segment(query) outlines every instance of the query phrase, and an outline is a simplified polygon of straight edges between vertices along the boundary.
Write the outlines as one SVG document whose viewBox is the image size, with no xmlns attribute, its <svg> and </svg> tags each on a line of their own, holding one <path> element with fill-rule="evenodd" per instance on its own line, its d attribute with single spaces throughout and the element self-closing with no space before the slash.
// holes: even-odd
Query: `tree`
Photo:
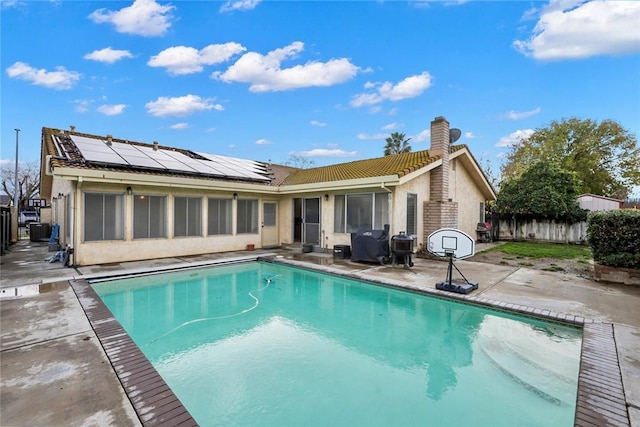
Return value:
<svg viewBox="0 0 640 427">
<path fill-rule="evenodd" d="M 580 183 L 574 173 L 561 169 L 558 165 L 544 161 L 536 161 L 520 175 L 503 182 L 496 201 L 496 211 L 503 215 L 512 215 L 518 217 L 534 217 L 550 219 L 561 219 L 573 222 L 586 219 L 586 212 L 580 208 L 577 202 L 577 197 L 579 193 Z"/>
<path fill-rule="evenodd" d="M 315 165 L 314 160 L 307 158 L 309 157 L 293 154 L 289 158 L 289 159 L 283 164 L 287 166 L 291 166 L 296 168 L 303 169 L 309 168 Z"/>
<path fill-rule="evenodd" d="M 39 195 L 40 183 L 40 171 L 39 164 L 35 161 L 27 163 L 18 163 L 18 209 L 23 210 L 26 206 L 26 201 Z M 15 164 L 4 163 L 0 169 L 0 174 L 2 181 L 2 191 L 13 200 L 14 196 L 15 182 Z"/>
<path fill-rule="evenodd" d="M 485 159 L 481 157 L 478 162 L 479 165 L 486 178 L 491 185 L 493 187 L 494 191 L 498 191 L 500 186 L 500 178 L 495 171 L 493 165 L 489 159 Z"/>
<path fill-rule="evenodd" d="M 385 139 L 386 143 L 384 150 L 384 156 L 411 152 L 411 148 L 409 144 L 410 138 L 406 138 L 404 133 L 393 132 L 390 136 Z"/>
<path fill-rule="evenodd" d="M 626 198 L 633 186 L 640 185 L 640 150 L 636 137 L 613 120 L 605 120 L 601 122 L 572 118 L 552 122 L 548 127 L 536 130 L 529 138 L 523 140 L 508 153 L 502 168 L 502 175 L 504 179 L 516 178 L 530 165 L 537 160 L 556 163 L 564 170 L 575 172 L 576 176 L 580 181 L 579 193 L 588 193 L 622 199 Z"/>
</svg>

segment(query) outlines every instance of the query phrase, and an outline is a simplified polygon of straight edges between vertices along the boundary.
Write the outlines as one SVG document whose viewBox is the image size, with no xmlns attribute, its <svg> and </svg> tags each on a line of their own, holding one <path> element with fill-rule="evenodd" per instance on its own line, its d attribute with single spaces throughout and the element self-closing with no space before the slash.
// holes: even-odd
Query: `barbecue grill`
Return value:
<svg viewBox="0 0 640 427">
<path fill-rule="evenodd" d="M 396 235 L 392 236 L 390 244 L 392 257 L 392 266 L 397 265 L 399 260 L 401 260 L 405 268 L 413 267 L 412 257 L 414 246 L 414 238 L 411 236 L 407 236 L 403 231 Z"/>
</svg>

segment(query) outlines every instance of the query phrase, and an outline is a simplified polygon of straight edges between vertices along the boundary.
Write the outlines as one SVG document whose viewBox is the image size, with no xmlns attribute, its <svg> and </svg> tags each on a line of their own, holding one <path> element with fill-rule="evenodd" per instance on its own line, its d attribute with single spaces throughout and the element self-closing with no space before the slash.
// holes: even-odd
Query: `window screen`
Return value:
<svg viewBox="0 0 640 427">
<path fill-rule="evenodd" d="M 134 222 L 133 227 L 134 239 L 155 238 L 161 238 L 166 237 L 166 197 L 162 196 L 140 195 L 136 194 L 134 197 L 134 207 L 133 205 Z"/>
<path fill-rule="evenodd" d="M 237 234 L 258 233 L 258 200 L 248 199 L 241 199 L 237 201 Z"/>
<path fill-rule="evenodd" d="M 411 236 L 412 234 L 413 236 L 417 235 L 417 194 L 408 193 L 407 196 L 407 207 L 406 230 L 406 234 Z"/>
<path fill-rule="evenodd" d="M 208 235 L 215 235 L 232 234 L 232 203 L 231 199 L 224 199 L 210 198 L 208 201 Z"/>
<path fill-rule="evenodd" d="M 191 236 L 201 236 L 201 198 L 177 197 L 174 200 L 174 236 L 178 237 Z"/>
<path fill-rule="evenodd" d="M 90 193 L 84 193 L 84 241 L 91 241 L 114 240 L 124 240 L 124 196 L 120 194 Z"/>
<path fill-rule="evenodd" d="M 334 232 L 349 233 L 354 232 L 362 228 L 373 229 L 383 229 L 385 225 L 389 223 L 389 198 L 388 193 L 364 193 L 360 194 L 336 195 L 334 207 Z"/>
</svg>

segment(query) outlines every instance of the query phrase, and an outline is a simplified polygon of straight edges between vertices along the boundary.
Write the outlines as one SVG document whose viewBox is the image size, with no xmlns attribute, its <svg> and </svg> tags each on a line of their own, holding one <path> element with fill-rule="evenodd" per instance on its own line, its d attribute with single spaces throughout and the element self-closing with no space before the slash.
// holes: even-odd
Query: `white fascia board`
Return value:
<svg viewBox="0 0 640 427">
<path fill-rule="evenodd" d="M 466 147 L 462 149 L 458 150 L 450 155 L 450 160 L 463 156 L 461 160 L 467 163 L 472 169 L 472 175 L 475 179 L 473 180 L 480 180 L 484 186 L 482 191 L 488 199 L 492 199 L 495 200 L 497 196 L 493 188 L 487 179 L 484 173 L 475 159 Z"/>
<path fill-rule="evenodd" d="M 323 191 L 330 191 L 349 190 L 363 188 L 379 187 L 384 186 L 395 186 L 401 183 L 397 175 L 388 175 L 386 176 L 379 176 L 367 178 L 348 180 L 321 182 L 305 184 L 281 186 L 279 192 L 282 194 L 288 194 L 312 192 Z"/>
<path fill-rule="evenodd" d="M 442 165 L 442 160 L 441 158 L 425 166 L 407 174 L 400 178 L 400 184 L 404 184 L 416 178 L 417 177 L 429 172 L 437 167 Z"/>
<path fill-rule="evenodd" d="M 193 179 L 194 178 L 138 174 L 121 172 L 93 170 L 74 168 L 57 167 L 53 171 L 53 176 L 60 179 L 65 179 L 74 181 L 108 183 L 127 185 L 140 185 L 161 187 L 199 189 L 207 190 L 244 191 L 249 191 L 258 193 L 277 194 L 278 190 L 277 187 L 273 187 L 265 184 L 230 181 Z"/>
</svg>

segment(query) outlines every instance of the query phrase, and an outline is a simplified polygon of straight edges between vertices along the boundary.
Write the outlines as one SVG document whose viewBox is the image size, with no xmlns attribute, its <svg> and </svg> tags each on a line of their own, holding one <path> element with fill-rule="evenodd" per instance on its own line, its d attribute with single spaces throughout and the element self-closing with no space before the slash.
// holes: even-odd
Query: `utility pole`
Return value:
<svg viewBox="0 0 640 427">
<path fill-rule="evenodd" d="M 19 187 L 18 176 L 18 157 L 19 135 L 20 129 L 15 128 L 16 136 L 16 146 L 15 169 L 14 196 L 13 205 L 11 209 L 11 242 L 16 243 L 19 239 L 19 211 L 18 204 L 19 192 L 18 185 Z"/>
<path fill-rule="evenodd" d="M 18 202 L 19 193 L 18 185 L 19 187 L 18 176 L 18 155 L 19 139 L 19 135 L 20 129 L 16 128 L 15 127 L 16 137 L 15 172 L 14 195 L 14 206 L 16 209 L 16 214 L 18 214 Z"/>
</svg>

